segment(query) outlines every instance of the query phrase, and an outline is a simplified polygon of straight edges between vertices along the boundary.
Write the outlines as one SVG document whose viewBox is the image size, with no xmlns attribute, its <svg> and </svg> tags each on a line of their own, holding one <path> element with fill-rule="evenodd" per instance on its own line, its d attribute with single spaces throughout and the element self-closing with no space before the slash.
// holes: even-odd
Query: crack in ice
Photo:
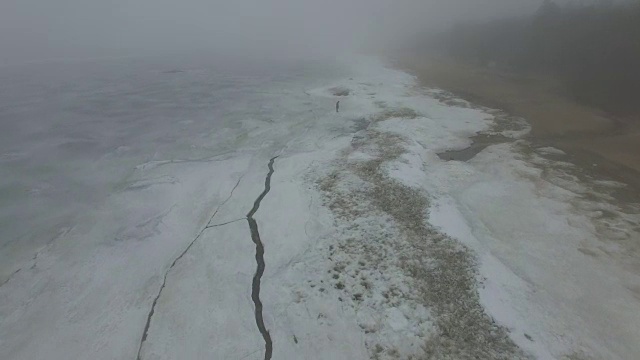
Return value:
<svg viewBox="0 0 640 360">
<path fill-rule="evenodd" d="M 252 292 L 251 296 L 254 303 L 256 324 L 265 342 L 265 351 L 264 360 L 270 360 L 272 356 L 272 342 L 270 334 L 264 323 L 263 314 L 263 306 L 260 297 L 260 291 L 261 279 L 265 269 L 264 254 L 264 245 L 261 240 L 257 223 L 253 217 L 260 207 L 261 202 L 271 189 L 271 177 L 275 171 L 273 167 L 275 160 L 278 156 L 270 159 L 268 165 L 269 171 L 265 180 L 265 187 L 263 191 L 255 201 L 253 207 L 246 216 L 251 233 L 252 239 L 256 246 L 256 252 L 255 256 L 257 265 L 256 273 L 254 275 L 252 283 Z"/>
<path fill-rule="evenodd" d="M 23 269 L 21 268 L 19 268 L 11 273 L 4 282 L 3 281 L 0 285 L 1 288 L 3 286 L 11 280 L 14 276 L 15 275 Z"/>
<path fill-rule="evenodd" d="M 210 228 L 223 226 L 226 225 L 240 221 L 245 220 L 246 220 L 246 217 L 242 217 L 244 218 L 241 218 L 233 220 L 218 224 L 207 225 L 206 229 Z"/>
<path fill-rule="evenodd" d="M 225 201 L 218 206 L 206 225 L 195 237 L 178 257 L 176 257 L 164 274 L 162 284 L 153 302 L 150 310 L 148 314 L 147 319 L 141 340 L 139 346 L 136 359 L 141 360 L 141 350 L 147 338 L 151 320 L 155 312 L 155 308 L 164 288 L 165 288 L 168 275 L 172 269 L 177 263 L 189 250 L 208 228 L 209 228 L 212 221 L 219 211 L 221 207 L 225 205 L 231 198 L 234 192 L 239 185 L 244 175 L 244 173 L 238 180 Z"/>
</svg>

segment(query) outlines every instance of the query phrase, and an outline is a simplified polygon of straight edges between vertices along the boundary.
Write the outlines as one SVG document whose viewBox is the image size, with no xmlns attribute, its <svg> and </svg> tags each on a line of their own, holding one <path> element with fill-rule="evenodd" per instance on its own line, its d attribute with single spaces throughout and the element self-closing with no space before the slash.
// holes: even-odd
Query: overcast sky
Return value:
<svg viewBox="0 0 640 360">
<path fill-rule="evenodd" d="M 224 0 L 0 0 L 0 61 L 20 61 L 95 55 L 126 54 L 197 49 L 253 51 L 258 54 L 262 51 L 319 52 L 348 50 L 368 42 L 384 42 L 421 30 L 442 27 L 460 19 L 493 17 L 534 11 L 543 0 Z"/>
</svg>

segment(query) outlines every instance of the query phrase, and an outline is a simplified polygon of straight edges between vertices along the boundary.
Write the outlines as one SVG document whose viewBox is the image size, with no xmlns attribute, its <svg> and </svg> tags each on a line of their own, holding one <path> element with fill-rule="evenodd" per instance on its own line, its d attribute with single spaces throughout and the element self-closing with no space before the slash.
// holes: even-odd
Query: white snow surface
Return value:
<svg viewBox="0 0 640 360">
<path fill-rule="evenodd" d="M 111 193 L 97 206 L 77 216 L 48 243 L 1 249 L 27 255 L 2 268 L 0 295 L 0 359 L 133 359 L 137 355 L 149 311 L 161 290 L 140 355 L 144 359 L 264 359 L 264 342 L 256 326 L 250 285 L 256 269 L 255 249 L 245 217 L 264 188 L 268 160 L 276 155 L 270 190 L 255 216 L 265 250 L 261 294 L 265 324 L 273 340 L 274 359 L 371 359 L 365 329 L 376 328 L 380 339 L 395 343 L 403 354 L 419 351 L 423 337 L 433 330 L 428 309 L 408 303 L 378 311 L 376 299 L 367 307 L 343 300 L 329 285 L 324 292 L 310 291 L 309 283 L 326 275 L 318 273 L 327 262 L 325 241 L 336 233 L 334 217 L 324 205 L 311 175 L 324 173 L 343 149 L 350 147 L 361 127 L 402 136 L 407 152 L 399 159 L 384 165 L 390 177 L 426 193 L 432 204 L 424 220 L 469 247 L 478 259 L 481 304 L 500 325 L 507 327 L 514 342 L 533 358 L 558 359 L 572 355 L 586 358 L 633 359 L 640 353 L 640 267 L 637 261 L 638 216 L 624 211 L 608 196 L 583 197 L 612 182 L 587 183 L 572 175 L 562 163 L 523 155 L 518 143 L 491 145 L 468 162 L 442 161 L 436 153 L 470 146 L 469 137 L 480 131 L 491 132 L 492 115 L 479 108 L 446 105 L 428 95 L 433 91 L 419 88 L 413 76 L 387 67 L 375 59 L 358 57 L 342 60 L 346 76 L 313 83 L 283 81 L 265 89 L 264 102 L 232 104 L 230 112 L 256 107 L 256 113 L 232 124 L 217 125 L 216 131 L 202 136 L 200 146 L 215 142 L 217 155 L 206 157 L 174 157 L 160 151 L 155 157 L 131 165 L 132 176 L 124 189 Z M 389 117 L 376 122 L 368 121 L 385 109 L 413 109 L 415 117 Z M 381 218 L 364 225 L 393 237 L 395 231 L 387 218 Z M 350 89 L 349 96 L 337 98 L 329 90 L 336 87 Z M 368 161 L 369 153 L 353 152 L 348 161 Z M 379 278 L 378 282 L 401 281 L 401 274 L 391 274 L 392 279 Z M 131 150 L 125 146 L 116 148 L 111 157 Z M 542 149 L 541 154 L 563 155 L 554 149 Z M 6 152 L 2 161 L 24 156 Z M 270 119 L 256 118 L 261 111 L 268 112 Z M 332 105 L 341 100 L 340 114 Z M 191 126 L 187 119 L 180 126 Z"/>
</svg>

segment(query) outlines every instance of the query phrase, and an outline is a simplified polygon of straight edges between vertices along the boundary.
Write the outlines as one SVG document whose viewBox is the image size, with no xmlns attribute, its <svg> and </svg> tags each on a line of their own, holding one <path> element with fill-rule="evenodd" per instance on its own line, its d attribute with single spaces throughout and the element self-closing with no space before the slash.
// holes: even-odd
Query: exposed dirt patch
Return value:
<svg viewBox="0 0 640 360">
<path fill-rule="evenodd" d="M 610 130 L 616 123 L 597 110 L 578 104 L 567 96 L 562 86 L 550 78 L 527 76 L 505 73 L 461 63 L 448 58 L 420 57 L 420 58 L 403 58 L 402 65 L 415 73 L 423 84 L 444 89 L 474 103 L 498 109 L 502 109 L 511 114 L 525 118 L 532 123 L 534 136 L 558 136 L 573 133 L 599 133 Z"/>
<path fill-rule="evenodd" d="M 375 122 L 379 122 L 393 118 L 397 118 L 414 119 L 420 116 L 420 114 L 414 110 L 410 108 L 405 107 L 393 108 L 386 108 L 385 104 L 385 109 L 373 116 L 371 120 Z"/>
<path fill-rule="evenodd" d="M 469 101 L 496 109 L 502 109 L 506 113 L 526 119 L 533 127 L 529 139 L 537 143 L 555 147 L 570 153 L 579 164 L 584 164 L 596 174 L 625 182 L 634 188 L 636 193 L 640 193 L 640 121 L 636 118 L 623 119 L 611 117 L 596 109 L 579 104 L 568 96 L 566 90 L 553 79 L 546 77 L 517 75 L 460 63 L 447 58 L 406 56 L 397 64 L 418 76 L 422 84 L 447 90 Z M 450 97 L 442 101 L 461 106 L 465 105 Z"/>
<path fill-rule="evenodd" d="M 350 93 L 350 89 L 343 87 L 335 87 L 328 90 L 335 96 L 339 96 L 341 97 L 348 96 Z"/>
</svg>

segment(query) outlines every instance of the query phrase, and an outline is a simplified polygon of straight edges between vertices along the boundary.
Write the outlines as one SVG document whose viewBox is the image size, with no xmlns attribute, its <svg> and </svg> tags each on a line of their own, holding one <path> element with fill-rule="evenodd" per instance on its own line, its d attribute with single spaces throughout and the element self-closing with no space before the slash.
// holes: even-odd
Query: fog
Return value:
<svg viewBox="0 0 640 360">
<path fill-rule="evenodd" d="M 242 0 L 238 1 L 198 0 L 171 1 L 167 0 L 114 0 L 110 1 L 64 0 L 3 0 L 0 4 L 0 62 L 7 63 L 63 58 L 130 55 L 193 50 L 211 50 L 221 52 L 248 52 L 256 56 L 264 53 L 309 54 L 313 56 L 389 44 L 414 33 L 441 28 L 461 19 L 486 18 L 530 12 L 539 6 L 540 0 L 380 0 Z"/>
</svg>

